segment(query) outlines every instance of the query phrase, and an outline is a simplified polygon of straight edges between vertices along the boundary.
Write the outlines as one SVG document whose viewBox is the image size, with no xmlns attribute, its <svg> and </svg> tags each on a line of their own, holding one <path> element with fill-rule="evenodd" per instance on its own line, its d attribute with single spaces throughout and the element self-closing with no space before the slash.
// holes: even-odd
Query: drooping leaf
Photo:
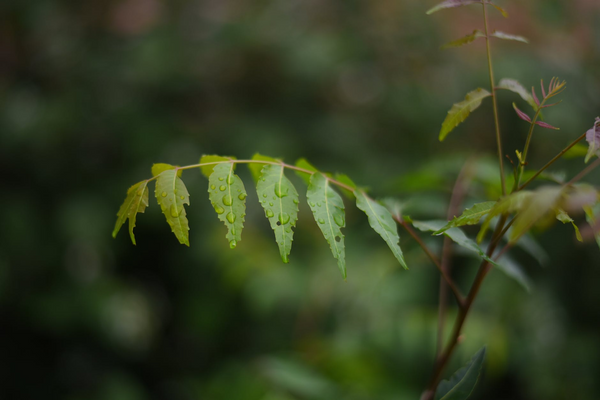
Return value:
<svg viewBox="0 0 600 400">
<path fill-rule="evenodd" d="M 468 117 L 472 111 L 476 110 L 481 104 L 482 100 L 487 97 L 491 96 L 491 93 L 484 89 L 478 87 L 478 89 L 467 94 L 464 101 L 454 104 L 448 113 L 448 114 L 442 125 L 442 128 L 439 135 L 439 140 L 443 141 L 446 137 L 454 128 Z"/>
<path fill-rule="evenodd" d="M 466 225 L 474 225 L 479 223 L 480 219 L 484 216 L 489 213 L 496 203 L 495 201 L 488 201 L 490 202 L 476 203 L 472 208 L 464 210 L 463 214 L 458 217 L 454 217 L 454 219 L 449 222 L 441 229 L 433 233 L 436 235 L 438 235 L 442 233 L 446 230 L 454 227 L 458 227 Z"/>
<path fill-rule="evenodd" d="M 493 218 L 505 213 L 513 213 L 521 209 L 525 203 L 527 199 L 533 195 L 533 192 L 529 191 L 518 191 L 500 199 L 488 214 L 484 221 L 477 237 L 477 242 L 481 243 L 486 233 Z"/>
<path fill-rule="evenodd" d="M 213 173 L 209 177 L 209 199 L 218 216 L 219 220 L 223 221 L 228 230 L 226 237 L 229 242 L 232 249 L 236 247 L 237 243 L 241 240 L 241 235 L 243 227 L 246 207 L 245 205 L 247 194 L 243 182 L 234 172 L 235 163 L 229 162 L 214 165 Z"/>
<path fill-rule="evenodd" d="M 551 210 L 556 207 L 562 196 L 563 192 L 563 188 L 559 186 L 551 186 L 549 187 L 542 187 L 538 189 L 530 196 L 525 199 L 512 227 L 512 230 L 509 236 L 509 242 L 514 243 L 537 222 Z"/>
<path fill-rule="evenodd" d="M 329 244 L 333 255 L 337 260 L 339 268 L 345 280 L 346 277 L 345 253 L 344 236 L 340 230 L 345 226 L 345 219 L 344 204 L 342 198 L 330 186 L 328 179 L 322 173 L 316 173 L 312 175 L 307 192 L 307 199 L 315 220 L 326 240 Z"/>
<path fill-rule="evenodd" d="M 497 261 L 496 267 L 508 277 L 514 280 L 522 286 L 527 292 L 531 292 L 531 289 L 533 285 L 531 280 L 528 275 L 524 272 L 523 268 L 514 260 L 506 255 L 502 255 Z"/>
<path fill-rule="evenodd" d="M 318 172 L 317 168 L 316 168 L 305 159 L 301 158 L 296 161 L 295 166 L 302 169 L 313 172 Z M 296 171 L 296 174 L 303 180 L 304 180 L 307 185 L 310 183 L 311 174 L 309 174 L 305 172 L 300 171 Z"/>
<path fill-rule="evenodd" d="M 529 41 L 525 38 L 521 36 L 509 34 L 499 31 L 495 31 L 490 35 L 500 39 L 517 41 L 525 43 L 529 43 Z"/>
<path fill-rule="evenodd" d="M 211 163 L 215 163 L 233 160 L 237 157 L 229 156 L 206 155 L 203 155 L 200 159 L 199 164 Z M 215 164 L 211 165 L 206 165 L 201 167 L 202 174 L 208 178 L 212 174 L 214 167 L 219 164 Z M 235 163 L 233 167 L 235 170 Z"/>
<path fill-rule="evenodd" d="M 555 210 L 556 212 L 556 216 L 557 220 L 558 220 L 564 224 L 569 223 L 571 223 L 575 231 L 577 240 L 583 243 L 583 239 L 579 230 L 573 219 L 569 216 L 567 212 L 560 208 L 559 208 Z"/>
<path fill-rule="evenodd" d="M 495 4 L 491 3 L 485 3 L 491 5 L 499 11 L 503 16 L 503 17 L 508 18 L 508 14 L 504 9 L 500 7 Z"/>
<path fill-rule="evenodd" d="M 586 164 L 594 155 L 600 158 L 600 117 L 597 117 L 594 126 L 586 132 L 586 140 L 589 145 L 588 151 L 585 160 Z"/>
<path fill-rule="evenodd" d="M 435 396 L 435 400 L 465 400 L 469 398 L 475 387 L 479 379 L 481 372 L 485 356 L 486 348 L 482 347 L 464 367 L 455 372 L 449 380 L 444 380 L 440 382 L 437 388 Z"/>
<path fill-rule="evenodd" d="M 384 207 L 366 195 L 363 190 L 356 190 L 355 193 L 357 207 L 367 215 L 370 226 L 381 236 L 388 245 L 394 255 L 401 265 L 406 269 L 408 269 L 404 259 L 402 251 L 398 243 L 400 239 L 397 231 L 397 227 L 390 212 Z"/>
<path fill-rule="evenodd" d="M 189 245 L 189 227 L 184 204 L 190 204 L 189 199 L 189 194 L 185 185 L 179 176 L 177 169 L 167 169 L 158 175 L 155 187 L 155 195 L 158 203 L 171 229 L 181 244 Z"/>
<path fill-rule="evenodd" d="M 514 102 L 513 103 L 513 107 L 519 117 L 520 118 L 525 121 L 531 123 L 532 121 L 532 119 L 525 113 L 518 108 Z"/>
<path fill-rule="evenodd" d="M 137 213 L 144 213 L 146 208 L 149 204 L 148 199 L 149 197 L 147 185 L 148 181 L 144 180 L 133 185 L 128 189 L 126 198 L 124 202 L 121 206 L 117 214 L 118 217 L 112 234 L 114 239 L 121 227 L 128 218 L 129 220 L 129 231 L 131 240 L 134 245 L 136 245 L 136 243 L 133 231 L 135 225 Z"/>
<path fill-rule="evenodd" d="M 461 38 L 448 43 L 442 46 L 441 45 L 441 49 L 445 49 L 449 48 L 458 47 L 471 43 L 476 40 L 476 39 L 481 37 L 485 37 L 485 33 L 479 30 L 474 30 L 472 33 Z"/>
<path fill-rule="evenodd" d="M 257 192 L 259 201 L 262 206 L 274 232 L 283 262 L 288 263 L 293 239 L 294 232 L 292 228 L 296 226 L 298 210 L 298 194 L 292 183 L 285 177 L 284 172 L 285 169 L 283 165 L 273 165 L 269 164 L 264 166 L 257 184 Z"/>
<path fill-rule="evenodd" d="M 507 78 L 503 78 L 498 84 L 498 88 L 501 89 L 509 90 L 520 95 L 522 99 L 526 101 L 536 112 L 538 108 L 538 105 L 533 97 L 531 93 L 529 93 L 517 80 Z"/>
<path fill-rule="evenodd" d="M 425 13 L 429 15 L 440 10 L 444 9 L 457 7 L 464 6 L 472 4 L 477 4 L 477 3 L 481 4 L 481 1 L 475 0 L 447 0 L 430 9 Z"/>
<path fill-rule="evenodd" d="M 248 165 L 255 183 L 257 183 L 262 171 L 262 168 L 267 164 L 253 163 L 248 164 Z M 262 155 L 256 152 L 252 158 L 252 160 L 264 161 L 275 162 L 280 162 L 280 160 L 267 156 Z"/>
<path fill-rule="evenodd" d="M 334 176 L 335 180 L 345 185 L 354 190 L 358 189 L 357 188 L 356 184 L 345 174 L 336 173 Z M 339 187 L 343 194 L 349 199 L 353 199 L 354 197 L 353 191 L 351 191 L 343 187 Z"/>
</svg>

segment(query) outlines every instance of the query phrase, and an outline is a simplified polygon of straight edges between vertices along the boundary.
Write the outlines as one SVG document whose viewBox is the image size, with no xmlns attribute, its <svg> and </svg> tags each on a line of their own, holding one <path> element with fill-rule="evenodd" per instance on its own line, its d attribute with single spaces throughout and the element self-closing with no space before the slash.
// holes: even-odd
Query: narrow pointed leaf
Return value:
<svg viewBox="0 0 600 400">
<path fill-rule="evenodd" d="M 559 208 L 557 209 L 556 210 L 556 216 L 557 220 L 558 220 L 564 224 L 569 223 L 571 223 L 575 231 L 577 240 L 583 243 L 583 239 L 579 229 L 575 223 L 575 222 L 568 214 L 565 210 Z"/>
<path fill-rule="evenodd" d="M 296 160 L 295 166 L 299 168 L 301 168 L 305 170 L 314 172 L 318 172 L 318 170 L 304 158 L 303 158 Z M 297 176 L 298 176 L 308 185 L 310 182 L 311 176 L 312 175 L 301 171 L 296 171 Z"/>
<path fill-rule="evenodd" d="M 496 203 L 495 201 L 488 201 L 490 202 L 476 203 L 472 208 L 464 210 L 463 214 L 458 217 L 456 217 L 448 223 L 441 229 L 433 233 L 436 235 L 442 234 L 445 230 L 452 228 L 467 225 L 474 225 L 479 223 L 480 219 L 484 216 L 489 213 Z"/>
<path fill-rule="evenodd" d="M 491 93 L 484 89 L 480 88 L 467 94 L 465 100 L 459 103 L 455 103 L 448 113 L 448 114 L 442 125 L 442 128 L 439 135 L 439 140 L 443 141 L 446 137 L 456 126 L 462 122 L 475 110 L 480 106 L 483 99 L 492 95 Z"/>
<path fill-rule="evenodd" d="M 147 180 L 136 183 L 127 190 L 127 196 L 124 202 L 121 206 L 117 214 L 118 217 L 112 234 L 113 238 L 115 238 L 118 232 L 126 220 L 129 219 L 129 230 L 131 241 L 135 246 L 136 243 L 133 231 L 135 225 L 137 213 L 144 213 L 146 208 L 149 204 L 148 199 L 149 198 L 147 185 L 148 181 Z"/>
<path fill-rule="evenodd" d="M 524 43 L 529 43 L 529 41 L 525 38 L 521 36 L 509 34 L 499 31 L 495 31 L 490 35 L 497 38 L 505 40 L 509 40 L 518 41 Z"/>
<path fill-rule="evenodd" d="M 185 185 L 178 175 L 178 170 L 170 169 L 164 171 L 158 175 L 155 187 L 155 195 L 158 203 L 171 229 L 181 244 L 189 245 L 189 227 L 184 204 L 190 204 L 189 199 L 189 194 Z"/>
<path fill-rule="evenodd" d="M 262 171 L 262 169 L 266 164 L 252 163 L 248 164 L 248 165 L 255 183 L 257 183 Z M 273 162 L 280 162 L 280 161 L 274 158 L 256 153 L 252 158 L 252 160 L 266 161 Z"/>
<path fill-rule="evenodd" d="M 394 255 L 401 265 L 406 269 L 408 268 L 405 262 L 401 248 L 398 244 L 400 239 L 397 231 L 397 227 L 390 212 L 384 207 L 369 197 L 361 190 L 356 190 L 355 193 L 357 207 L 367 215 L 370 226 L 381 236 L 388 245 Z"/>
<path fill-rule="evenodd" d="M 203 155 L 199 162 L 200 164 L 211 163 L 222 162 L 226 161 L 235 160 L 236 158 L 232 156 L 228 156 L 208 155 Z M 201 171 L 204 176 L 208 177 L 212 174 L 214 167 L 219 164 L 214 164 L 212 165 L 208 165 L 200 167 Z M 235 170 L 235 163 L 233 167 Z"/>
<path fill-rule="evenodd" d="M 504 9 L 500 7 L 495 4 L 491 3 L 486 3 L 490 5 L 491 5 L 499 11 L 503 16 L 503 17 L 508 18 L 509 15 L 508 14 Z"/>
<path fill-rule="evenodd" d="M 585 159 L 585 163 L 589 162 L 590 159 L 594 156 L 600 157 L 600 117 L 597 117 L 594 126 L 586 132 L 586 140 L 589 145 L 588 151 Z"/>
<path fill-rule="evenodd" d="M 544 128 L 556 130 L 560 130 L 560 128 L 555 127 L 551 125 L 541 121 L 536 121 L 535 124 L 539 126 Z"/>
<path fill-rule="evenodd" d="M 298 193 L 293 185 L 284 174 L 285 169 L 283 165 L 265 165 L 257 184 L 257 192 L 259 201 L 262 206 L 274 232 L 283 262 L 288 263 L 292 245 L 294 231 L 292 230 L 296 225 L 298 210 Z"/>
<path fill-rule="evenodd" d="M 509 90 L 520 95 L 522 99 L 526 101 L 535 111 L 537 111 L 539 102 L 537 104 L 531 93 L 530 93 L 517 81 L 513 79 L 505 78 L 498 83 L 498 88 L 502 89 Z"/>
<path fill-rule="evenodd" d="M 474 30 L 473 33 L 472 33 L 461 38 L 448 43 L 442 46 L 441 45 L 441 49 L 445 49 L 449 48 L 458 47 L 471 43 L 477 39 L 483 37 L 485 37 L 485 35 L 482 31 L 478 30 Z"/>
<path fill-rule="evenodd" d="M 454 373 L 450 379 L 441 381 L 437 388 L 435 396 L 435 400 L 467 400 L 475 388 L 480 376 L 486 351 L 485 347 L 480 349 L 465 366 Z"/>
<path fill-rule="evenodd" d="M 247 194 L 243 182 L 234 172 L 235 163 L 230 162 L 215 165 L 212 173 L 209 177 L 209 185 L 208 189 L 210 201 L 218 216 L 219 220 L 223 221 L 228 230 L 226 237 L 229 242 L 232 249 L 236 247 L 237 243 L 241 240 L 241 235 L 243 227 L 246 207 L 245 205 Z"/>
<path fill-rule="evenodd" d="M 440 10 L 444 9 L 457 7 L 464 6 L 472 4 L 477 4 L 477 3 L 481 4 L 481 1 L 473 0 L 447 0 L 430 9 L 425 13 L 429 15 Z"/>
<path fill-rule="evenodd" d="M 334 257 L 338 262 L 338 266 L 345 280 L 346 277 L 345 252 L 344 237 L 340 229 L 345 227 L 345 219 L 344 204 L 340 195 L 331 188 L 330 183 L 324 175 L 320 173 L 315 173 L 311 178 L 307 193 L 307 199 L 315 220 L 326 240 L 329 244 Z"/>
<path fill-rule="evenodd" d="M 518 108 L 515 103 L 513 103 L 513 107 L 519 117 L 520 118 L 525 121 L 531 123 L 532 121 L 530 117 L 525 113 Z"/>
</svg>

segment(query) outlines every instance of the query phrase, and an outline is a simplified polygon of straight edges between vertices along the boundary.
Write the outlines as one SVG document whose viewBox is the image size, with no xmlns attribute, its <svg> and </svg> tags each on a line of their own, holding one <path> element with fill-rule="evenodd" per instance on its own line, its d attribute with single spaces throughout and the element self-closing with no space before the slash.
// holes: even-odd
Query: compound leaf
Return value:
<svg viewBox="0 0 600 400">
<path fill-rule="evenodd" d="M 404 259 L 402 251 L 398 244 L 400 238 L 397 232 L 396 224 L 390 212 L 384 207 L 369 197 L 361 190 L 356 190 L 354 193 L 356 197 L 356 201 L 357 207 L 367 215 L 370 226 L 381 236 L 388 245 L 394 255 L 401 265 L 406 269 L 408 269 Z"/>
<path fill-rule="evenodd" d="M 482 217 L 489 213 L 496 203 L 495 201 L 488 201 L 490 202 L 476 203 L 472 208 L 464 210 L 463 214 L 458 217 L 454 217 L 454 219 L 449 222 L 441 229 L 433 233 L 436 235 L 438 235 L 449 229 L 454 227 L 458 227 L 466 225 L 474 225 L 478 223 Z"/>
<path fill-rule="evenodd" d="M 134 245 L 136 244 L 135 237 L 133 231 L 135 225 L 137 213 L 143 213 L 149 204 L 148 199 L 149 197 L 147 185 L 148 181 L 144 180 L 133 185 L 128 189 L 126 198 L 124 202 L 121 206 L 117 214 L 118 217 L 112 234 L 113 238 L 115 238 L 118 232 L 126 220 L 129 219 L 129 231 L 131 240 Z"/>
<path fill-rule="evenodd" d="M 485 35 L 482 31 L 478 30 L 474 30 L 473 33 L 472 33 L 461 38 L 448 43 L 442 46 L 441 45 L 441 49 L 445 49 L 449 48 L 458 47 L 471 43 L 476 40 L 476 39 L 481 37 L 485 37 Z"/>
<path fill-rule="evenodd" d="M 259 201 L 262 206 L 274 232 L 283 262 L 288 263 L 293 239 L 294 232 L 292 228 L 296 226 L 298 210 L 298 194 L 292 183 L 285 177 L 284 172 L 285 169 L 283 165 L 273 165 L 269 164 L 262 167 L 262 172 L 257 184 L 257 192 Z"/>
<path fill-rule="evenodd" d="M 234 172 L 235 163 L 230 162 L 215 165 L 212 173 L 209 177 L 209 198 L 218 216 L 219 220 L 223 221 L 228 229 L 226 237 L 229 242 L 232 249 L 236 247 L 237 243 L 241 240 L 241 235 L 243 227 L 246 207 L 245 205 L 247 194 L 243 182 Z"/>
<path fill-rule="evenodd" d="M 253 163 L 248 164 L 248 165 L 255 183 L 259 180 L 262 170 L 262 168 L 267 164 Z M 280 162 L 280 161 L 274 158 L 256 153 L 252 158 L 252 160 L 266 161 L 273 162 Z"/>
<path fill-rule="evenodd" d="M 307 199 L 315 220 L 326 240 L 329 244 L 333 255 L 345 280 L 346 277 L 345 252 L 344 237 L 340 229 L 345 227 L 345 219 L 344 204 L 340 195 L 331 188 L 329 180 L 321 173 L 315 173 L 311 177 L 307 192 Z"/>
<path fill-rule="evenodd" d="M 475 0 L 447 0 L 430 9 L 425 13 L 429 15 L 440 10 L 444 9 L 457 7 L 464 6 L 477 3 L 481 4 L 481 1 Z"/>
<path fill-rule="evenodd" d="M 476 90 L 468 93 L 464 101 L 454 104 L 448 113 L 448 114 L 442 125 L 442 128 L 439 135 L 439 140 L 443 141 L 450 132 L 470 115 L 470 113 L 477 109 L 481 104 L 482 100 L 487 97 L 491 96 L 491 93 L 484 89 L 479 88 Z"/>
<path fill-rule="evenodd" d="M 525 43 L 529 43 L 529 41 L 525 38 L 521 36 L 509 34 L 499 31 L 495 31 L 489 35 L 504 40 L 510 40 L 517 41 Z"/>
<path fill-rule="evenodd" d="M 178 175 L 178 170 L 174 169 L 166 169 L 158 175 L 155 187 L 155 195 L 158 203 L 165 217 L 173 232 L 181 244 L 189 245 L 189 227 L 184 204 L 190 204 L 189 199 L 189 194 L 185 185 Z"/>
<path fill-rule="evenodd" d="M 526 101 L 536 112 L 539 108 L 531 93 L 522 85 L 517 81 L 513 79 L 508 78 L 504 78 L 500 80 L 497 88 L 502 89 L 509 90 L 515 93 L 520 95 L 522 99 Z"/>
<path fill-rule="evenodd" d="M 481 372 L 486 350 L 485 347 L 478 351 L 466 365 L 466 366 L 455 372 L 449 380 L 444 380 L 440 382 L 437 388 L 435 396 L 435 400 L 466 400 L 472 393 L 478 381 Z"/>
<path fill-rule="evenodd" d="M 201 164 L 210 163 L 214 163 L 226 161 L 234 160 L 237 158 L 232 156 L 225 157 L 227 156 L 209 155 L 203 155 L 200 159 L 199 163 Z M 200 167 L 202 174 L 208 178 L 212 174 L 213 170 L 217 164 L 211 165 L 205 165 Z M 235 163 L 233 167 L 235 170 Z"/>
</svg>

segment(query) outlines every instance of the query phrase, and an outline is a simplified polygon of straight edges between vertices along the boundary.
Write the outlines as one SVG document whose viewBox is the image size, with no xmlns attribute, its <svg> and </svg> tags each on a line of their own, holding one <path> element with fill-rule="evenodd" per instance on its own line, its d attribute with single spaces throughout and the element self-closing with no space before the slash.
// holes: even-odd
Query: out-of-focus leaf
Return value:
<svg viewBox="0 0 600 400">
<path fill-rule="evenodd" d="M 445 49 L 454 47 L 458 47 L 471 43 L 476 40 L 476 39 L 481 37 L 485 37 L 485 35 L 482 31 L 478 30 L 474 30 L 473 33 L 472 33 L 461 38 L 448 43 L 442 46 L 441 45 L 441 49 Z"/>
<path fill-rule="evenodd" d="M 540 121 L 536 121 L 535 124 L 539 126 L 544 128 L 556 130 L 560 130 L 560 128 L 555 127 L 547 123 Z"/>
<path fill-rule="evenodd" d="M 517 41 L 525 43 L 529 43 L 529 41 L 525 38 L 521 36 L 509 34 L 499 31 L 494 31 L 494 32 L 490 34 L 490 35 L 500 39 Z"/>
<path fill-rule="evenodd" d="M 541 245 L 529 234 L 524 234 L 517 243 L 518 248 L 519 247 L 533 257 L 539 264 L 543 266 L 548 263 L 550 258 L 547 253 Z"/>
<path fill-rule="evenodd" d="M 584 145 L 580 143 L 577 143 L 563 155 L 563 158 L 568 159 L 570 159 L 582 157 L 587 157 L 588 151 L 589 153 L 589 148 Z M 598 145 L 600 145 L 600 141 L 599 140 Z M 599 149 L 600 151 L 600 146 Z M 589 157 L 588 160 L 589 162 Z"/>
<path fill-rule="evenodd" d="M 519 117 L 520 118 L 525 121 L 531 123 L 532 121 L 530 117 L 525 113 L 518 108 L 515 103 L 513 103 L 513 107 Z"/>
<path fill-rule="evenodd" d="M 496 203 L 495 201 L 491 201 L 487 202 L 474 204 L 470 209 L 466 209 L 459 217 L 455 217 L 441 229 L 433 233 L 436 235 L 442 234 L 445 230 L 452 228 L 467 225 L 474 225 L 479 223 L 480 219 L 484 216 L 489 213 Z"/>
<path fill-rule="evenodd" d="M 355 190 L 356 190 L 357 186 L 356 185 L 351 178 L 350 178 L 345 174 L 336 173 L 334 176 L 334 179 L 341 183 L 342 183 L 351 188 Z M 349 199 L 354 199 L 354 196 L 353 191 L 351 191 L 343 187 L 339 187 L 339 188 L 345 196 Z"/>
<path fill-rule="evenodd" d="M 201 164 L 210 163 L 214 163 L 226 161 L 235 160 L 237 157 L 229 156 L 207 155 L 203 155 L 198 162 Z M 200 167 L 202 174 L 209 178 L 213 171 L 213 170 L 217 164 L 212 165 L 208 165 Z M 232 164 L 234 171 L 235 169 L 235 164 Z"/>
<path fill-rule="evenodd" d="M 497 264 L 499 270 L 505 274 L 505 275 L 519 283 L 527 292 L 531 292 L 531 289 L 533 285 L 529 276 L 525 273 L 523 268 L 515 261 L 511 258 L 506 255 L 504 255 L 498 259 Z"/>
<path fill-rule="evenodd" d="M 481 4 L 481 1 L 475 0 L 447 0 L 426 11 L 428 15 L 443 9 L 464 6 L 477 3 Z"/>
<path fill-rule="evenodd" d="M 158 175 L 166 170 L 174 169 L 178 167 L 176 166 L 164 163 L 155 163 L 154 165 L 153 163 L 151 170 L 153 178 L 154 177 L 158 176 Z M 181 178 L 183 170 L 178 170 L 177 176 Z"/>
<path fill-rule="evenodd" d="M 508 78 L 504 78 L 499 81 L 498 88 L 501 89 L 509 90 L 520 95 L 522 99 L 526 101 L 536 112 L 538 108 L 538 106 L 532 95 L 516 80 Z"/>
<path fill-rule="evenodd" d="M 586 215 L 586 219 L 589 225 L 595 230 L 594 233 L 595 238 L 598 245 L 600 248 L 600 202 L 594 207 L 584 207 Z"/>
<path fill-rule="evenodd" d="M 508 213 L 512 213 L 521 209 L 527 199 L 533 195 L 533 192 L 529 191 L 519 191 L 500 199 L 488 214 L 483 223 L 477 238 L 477 242 L 481 243 L 493 218 L 501 214 Z"/>
<path fill-rule="evenodd" d="M 252 163 L 248 164 L 248 165 L 255 183 L 259 181 L 258 180 L 261 174 L 262 168 L 267 164 Z M 267 156 L 262 155 L 258 153 L 255 153 L 252 158 L 252 160 L 263 161 L 276 162 L 280 162 L 280 160 Z"/>
<path fill-rule="evenodd" d="M 393 216 L 393 217 L 397 218 L 401 218 L 402 216 L 402 211 L 404 207 L 404 204 L 399 200 L 395 198 L 389 197 L 387 197 L 380 200 L 380 203 L 388 209 Z"/>
<path fill-rule="evenodd" d="M 495 4 L 491 3 L 486 3 L 490 5 L 491 5 L 499 11 L 503 16 L 503 17 L 508 18 L 508 14 L 504 9 L 500 7 Z"/>
<path fill-rule="evenodd" d="M 318 169 L 316 168 L 311 164 L 304 158 L 301 158 L 296 161 L 295 166 L 299 168 L 301 168 L 305 170 L 314 172 L 318 172 Z M 308 185 L 310 182 L 311 175 L 300 171 L 296 171 L 296 174 Z"/>
<path fill-rule="evenodd" d="M 443 141 L 446 137 L 456 126 L 462 122 L 475 110 L 480 106 L 483 99 L 492 95 L 486 89 L 479 88 L 476 90 L 468 93 L 464 101 L 457 103 L 455 103 L 448 113 L 448 114 L 442 125 L 442 128 L 439 135 L 439 140 Z"/>
<path fill-rule="evenodd" d="M 567 214 L 567 212 L 562 209 L 558 208 L 557 210 L 556 208 L 556 218 L 561 222 L 564 224 L 569 223 L 571 223 L 575 231 L 577 240 L 583 243 L 583 239 L 579 230 L 579 229 L 572 218 Z"/>
<path fill-rule="evenodd" d="M 533 194 L 525 199 L 517 215 L 509 237 L 509 242 L 514 243 L 538 221 L 551 210 L 556 207 L 562 196 L 564 189 L 560 186 L 551 186 L 549 187 L 542 187 L 536 190 Z"/>
<path fill-rule="evenodd" d="M 477 383 L 481 372 L 486 350 L 485 347 L 480 349 L 464 367 L 455 372 L 449 380 L 444 380 L 440 382 L 437 388 L 435 396 L 435 400 L 465 400 L 469 398 Z"/>
<path fill-rule="evenodd" d="M 137 213 L 144 213 L 146 208 L 149 204 L 148 200 L 149 196 L 147 185 L 148 181 L 147 180 L 136 183 L 127 190 L 127 196 L 124 202 L 121 206 L 117 214 L 118 217 L 112 234 L 114 239 L 121 227 L 128 218 L 129 220 L 129 231 L 131 240 L 134 245 L 136 245 L 135 237 L 133 232 L 135 225 Z"/>
<path fill-rule="evenodd" d="M 357 207 L 367 215 L 370 226 L 383 238 L 398 261 L 406 269 L 408 269 L 403 256 L 402 250 L 398 244 L 400 239 L 397 230 L 396 224 L 392 216 L 388 210 L 377 202 L 366 195 L 363 190 L 356 190 L 355 193 Z"/>
<path fill-rule="evenodd" d="M 586 164 L 594 155 L 600 157 L 600 117 L 597 117 L 594 126 L 586 132 L 586 141 L 588 142 L 589 146 L 585 160 Z"/>
<path fill-rule="evenodd" d="M 182 180 L 178 177 L 177 170 L 172 169 L 168 169 L 159 174 L 155 186 L 155 195 L 158 203 L 165 217 L 173 232 L 181 244 L 189 245 L 189 227 L 184 204 L 190 205 L 189 194 L 185 185 Z"/>
</svg>

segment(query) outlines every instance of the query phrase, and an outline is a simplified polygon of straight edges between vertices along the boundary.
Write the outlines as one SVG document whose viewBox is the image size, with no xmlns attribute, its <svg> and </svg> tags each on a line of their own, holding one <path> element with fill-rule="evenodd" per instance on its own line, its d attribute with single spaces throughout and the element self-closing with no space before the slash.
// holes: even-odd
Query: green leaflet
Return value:
<svg viewBox="0 0 600 400">
<path fill-rule="evenodd" d="M 223 221 L 228 229 L 227 238 L 232 249 L 236 247 L 237 243 L 241 240 L 241 232 L 242 232 L 245 214 L 245 205 L 247 194 L 242 181 L 234 172 L 235 163 L 230 162 L 215 165 L 212 173 L 209 177 L 209 198 L 213 207 L 218 215 L 219 220 Z"/>
<path fill-rule="evenodd" d="M 489 35 L 504 40 L 510 40 L 517 41 L 528 44 L 529 42 L 527 39 L 521 36 L 509 34 L 499 31 L 495 31 Z"/>
<path fill-rule="evenodd" d="M 234 160 L 236 159 L 236 157 L 230 156 L 207 155 L 203 155 L 198 162 L 201 164 L 219 162 Z M 208 165 L 200 167 L 203 175 L 210 177 L 216 165 L 220 164 L 215 164 L 213 165 Z M 234 168 L 235 170 L 235 163 Z"/>
<path fill-rule="evenodd" d="M 481 243 L 486 233 L 493 218 L 501 214 L 515 212 L 521 209 L 524 203 L 529 197 L 533 195 L 533 192 L 529 191 L 518 191 L 520 192 L 513 193 L 505 197 L 500 199 L 488 214 L 482 225 L 477 237 L 477 243 Z"/>
<path fill-rule="evenodd" d="M 370 226 L 381 236 L 388 245 L 394 255 L 401 265 L 406 269 L 408 269 L 404 259 L 402 251 L 398 244 L 400 238 L 397 232 L 396 224 L 391 214 L 387 209 L 369 197 L 361 190 L 356 190 L 354 193 L 356 197 L 356 201 L 357 207 L 367 215 Z"/>
<path fill-rule="evenodd" d="M 283 165 L 274 165 L 268 164 L 263 167 L 261 176 L 257 184 L 257 193 L 261 204 L 275 234 L 276 241 L 279 247 L 281 257 L 284 263 L 289 262 L 289 255 L 291 250 L 294 232 L 292 228 L 296 226 L 299 199 L 297 191 L 291 182 L 285 177 L 284 172 L 285 169 Z"/>
<path fill-rule="evenodd" d="M 474 30 L 472 34 L 466 35 L 466 36 L 443 45 L 440 49 L 445 49 L 449 48 L 458 47 L 471 43 L 476 40 L 476 39 L 481 37 L 485 37 L 485 33 L 479 30 Z"/>
<path fill-rule="evenodd" d="M 492 95 L 486 89 L 478 88 L 478 89 L 467 94 L 464 101 L 454 104 L 448 113 L 448 114 L 442 125 L 442 128 L 439 135 L 439 140 L 443 141 L 450 132 L 470 115 L 470 113 L 477 109 L 481 104 L 482 100 Z"/>
<path fill-rule="evenodd" d="M 509 242 L 514 243 L 534 225 L 538 221 L 551 210 L 556 207 L 563 194 L 563 187 L 559 186 L 553 186 L 549 187 L 542 187 L 538 189 L 530 196 L 525 199 L 512 227 L 509 237 Z"/>
<path fill-rule="evenodd" d="M 148 181 L 144 180 L 135 184 L 128 189 L 126 198 L 124 202 L 121 206 L 117 214 L 118 217 L 112 234 L 113 238 L 115 238 L 122 225 L 129 217 L 129 231 L 131 240 L 134 245 L 136 245 L 136 243 L 133 231 L 135 225 L 137 213 L 143 213 L 149 204 L 148 199 L 149 198 L 147 185 Z"/>
<path fill-rule="evenodd" d="M 356 185 L 351 178 L 350 178 L 345 174 L 336 173 L 334 176 L 334 179 L 341 183 L 345 184 L 346 185 L 354 190 L 356 190 L 357 186 Z M 349 199 L 354 199 L 354 196 L 353 191 L 351 191 L 345 188 L 341 187 L 339 187 L 339 188 L 345 196 Z"/>
<path fill-rule="evenodd" d="M 173 232 L 181 244 L 189 245 L 189 227 L 184 204 L 190 204 L 189 199 L 189 194 L 183 182 L 178 176 L 178 170 L 174 169 L 168 169 L 159 174 L 155 186 L 155 195 L 158 203 L 165 217 Z"/>
<path fill-rule="evenodd" d="M 491 5 L 495 8 L 501 13 L 503 17 L 508 18 L 508 13 L 502 8 L 492 3 L 486 3 L 490 5 Z"/>
<path fill-rule="evenodd" d="M 341 231 L 341 228 L 345 227 L 345 221 L 344 204 L 342 198 L 331 188 L 328 180 L 322 173 L 315 173 L 311 177 L 307 192 L 307 199 L 316 221 L 327 242 L 329 243 L 333 256 L 337 259 L 339 268 L 344 278 L 346 278 L 346 275 L 344 236 Z"/>
<path fill-rule="evenodd" d="M 554 211 L 556 211 L 556 216 L 557 220 L 558 220 L 564 224 L 569 223 L 571 223 L 575 231 L 577 240 L 583 243 L 583 239 L 579 229 L 572 218 L 569 216 L 567 212 L 560 208 L 558 208 Z"/>
<path fill-rule="evenodd" d="M 535 101 L 531 93 L 527 90 L 517 81 L 513 79 L 507 78 L 502 78 L 498 84 L 497 88 L 511 91 L 517 94 L 524 100 L 536 111 L 538 110 L 538 106 Z"/>
<path fill-rule="evenodd" d="M 177 167 L 172 165 L 163 163 L 155 163 L 154 165 L 153 163 L 151 170 L 153 178 L 157 176 L 166 170 L 174 169 Z M 178 176 L 181 177 L 183 171 L 182 170 L 178 170 Z"/>
<path fill-rule="evenodd" d="M 464 367 L 455 372 L 449 380 L 444 380 L 440 382 L 437 388 L 435 396 L 435 400 L 466 400 L 472 393 L 479 379 L 486 351 L 485 347 L 482 347 Z"/>
<path fill-rule="evenodd" d="M 248 166 L 250 170 L 255 183 L 259 180 L 262 170 L 262 168 L 267 164 L 253 163 L 249 163 Z M 252 158 L 252 160 L 266 161 L 273 162 L 278 162 L 280 161 L 276 159 L 271 157 L 262 155 L 256 152 Z"/>
<path fill-rule="evenodd" d="M 306 170 L 314 172 L 318 172 L 318 170 L 304 158 L 301 158 L 296 161 L 295 166 Z M 310 182 L 311 175 L 307 173 L 299 171 L 296 171 L 296 174 L 308 185 Z"/>
<path fill-rule="evenodd" d="M 438 235 L 451 228 L 456 227 L 467 225 L 474 225 L 478 223 L 482 217 L 489 213 L 496 203 L 497 202 L 492 201 L 487 202 L 479 203 L 473 205 L 471 209 L 466 209 L 461 216 L 455 218 L 448 223 L 441 229 L 435 232 L 434 231 L 434 235 Z"/>
</svg>

